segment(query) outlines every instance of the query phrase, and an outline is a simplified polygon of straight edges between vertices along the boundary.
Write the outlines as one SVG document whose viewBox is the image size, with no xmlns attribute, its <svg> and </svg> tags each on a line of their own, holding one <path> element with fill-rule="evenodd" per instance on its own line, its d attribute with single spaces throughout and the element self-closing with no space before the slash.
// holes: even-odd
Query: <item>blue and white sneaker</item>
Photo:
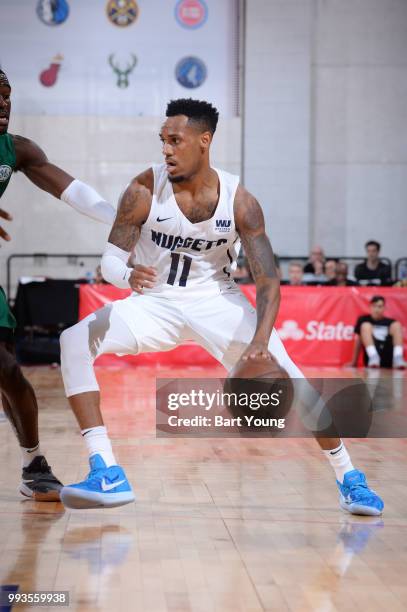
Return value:
<svg viewBox="0 0 407 612">
<path fill-rule="evenodd" d="M 131 486 L 127 479 L 124 471 L 118 464 L 107 468 L 103 458 L 98 454 L 94 454 L 89 460 L 91 470 L 86 479 L 81 482 L 63 487 L 60 493 L 61 500 L 65 507 L 75 509 L 86 509 L 104 507 L 115 507 L 127 504 L 136 500 Z"/>
<path fill-rule="evenodd" d="M 368 487 L 364 473 L 355 469 L 345 473 L 343 485 L 336 480 L 340 493 L 340 504 L 341 508 L 353 514 L 362 515 L 376 516 L 382 513 L 384 506 L 382 499 L 378 496 L 376 492 L 372 490 Z"/>
</svg>

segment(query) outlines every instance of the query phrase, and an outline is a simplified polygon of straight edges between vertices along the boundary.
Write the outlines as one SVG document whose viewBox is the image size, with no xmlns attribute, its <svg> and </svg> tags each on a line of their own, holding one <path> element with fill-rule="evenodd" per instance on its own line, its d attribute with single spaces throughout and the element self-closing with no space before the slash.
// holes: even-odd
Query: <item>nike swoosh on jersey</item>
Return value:
<svg viewBox="0 0 407 612">
<path fill-rule="evenodd" d="M 162 218 L 157 217 L 156 221 L 157 219 L 157 222 L 167 221 L 166 220 L 172 219 L 172 217 L 164 218 L 160 219 Z"/>
<path fill-rule="evenodd" d="M 122 480 L 118 482 L 115 482 L 111 484 L 107 484 L 105 480 L 105 478 L 103 478 L 101 484 L 102 490 L 106 492 L 111 490 L 126 482 L 125 480 Z"/>
</svg>

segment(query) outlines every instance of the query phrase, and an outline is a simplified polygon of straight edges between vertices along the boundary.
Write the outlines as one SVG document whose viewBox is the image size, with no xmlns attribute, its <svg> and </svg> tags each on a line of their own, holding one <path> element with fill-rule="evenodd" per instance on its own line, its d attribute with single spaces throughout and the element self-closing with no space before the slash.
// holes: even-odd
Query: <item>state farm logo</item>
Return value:
<svg viewBox="0 0 407 612">
<path fill-rule="evenodd" d="M 297 321 L 291 320 L 286 320 L 278 330 L 281 340 L 293 340 L 297 341 L 304 340 L 311 340 L 334 341 L 342 340 L 349 341 L 353 340 L 354 328 L 352 325 L 347 325 L 342 322 L 334 324 L 328 324 L 323 321 L 310 320 L 307 324 L 305 330 L 300 328 Z"/>
</svg>

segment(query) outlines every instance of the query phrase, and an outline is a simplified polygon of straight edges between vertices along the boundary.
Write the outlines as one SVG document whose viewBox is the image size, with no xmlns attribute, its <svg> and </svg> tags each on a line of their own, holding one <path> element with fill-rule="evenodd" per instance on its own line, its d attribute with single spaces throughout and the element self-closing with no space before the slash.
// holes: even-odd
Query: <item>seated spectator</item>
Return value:
<svg viewBox="0 0 407 612">
<path fill-rule="evenodd" d="M 323 274 L 323 268 L 325 260 L 324 250 L 319 246 L 315 246 L 311 251 L 309 259 L 306 263 L 303 270 L 304 274 L 314 274 L 318 276 Z"/>
<path fill-rule="evenodd" d="M 366 242 L 365 246 L 367 257 L 364 261 L 356 266 L 354 274 L 356 279 L 360 285 L 382 285 L 391 284 L 391 271 L 390 266 L 379 260 L 379 255 L 381 247 L 379 242 L 373 240 Z"/>
<path fill-rule="evenodd" d="M 353 286 L 357 285 L 356 281 L 352 280 L 348 278 L 348 265 L 344 262 L 338 262 L 336 265 L 336 272 L 335 277 L 327 282 L 327 285 L 334 286 Z"/>
<path fill-rule="evenodd" d="M 398 268 L 397 273 L 397 282 L 407 281 L 407 257 L 404 257 L 397 267 Z M 397 285 L 400 286 L 404 286 L 402 285 Z"/>
<path fill-rule="evenodd" d="M 315 262 L 314 269 L 317 271 L 314 273 L 304 273 L 303 284 L 306 284 L 312 286 L 326 285 L 328 280 L 332 279 L 335 275 L 336 265 L 336 260 L 330 259 L 326 260 L 324 264 L 321 261 Z"/>
<path fill-rule="evenodd" d="M 327 259 L 325 262 L 324 269 L 324 273 L 326 282 L 328 283 L 332 280 L 336 279 L 337 263 L 337 261 L 333 259 Z"/>
<path fill-rule="evenodd" d="M 370 302 L 370 314 L 360 316 L 356 323 L 354 331 L 356 335 L 353 358 L 350 366 L 356 366 L 361 346 L 363 347 L 365 366 L 373 368 L 382 367 L 402 369 L 407 366 L 403 359 L 403 337 L 402 326 L 398 321 L 384 316 L 385 301 L 384 297 L 378 295 L 373 297 Z"/>
<path fill-rule="evenodd" d="M 290 262 L 288 272 L 288 279 L 289 277 L 288 284 L 295 286 L 303 285 L 303 268 L 301 262 L 294 261 Z"/>
</svg>

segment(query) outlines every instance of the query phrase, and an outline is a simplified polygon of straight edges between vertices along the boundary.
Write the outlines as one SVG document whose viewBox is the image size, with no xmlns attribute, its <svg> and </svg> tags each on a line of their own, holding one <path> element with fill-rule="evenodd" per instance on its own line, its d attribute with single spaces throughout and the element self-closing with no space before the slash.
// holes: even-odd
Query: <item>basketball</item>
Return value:
<svg viewBox="0 0 407 612">
<path fill-rule="evenodd" d="M 293 384 L 287 372 L 281 368 L 275 358 L 269 359 L 256 358 L 245 360 L 240 359 L 228 375 L 224 387 L 224 392 L 231 394 L 231 400 L 228 405 L 229 411 L 232 417 L 239 417 L 242 425 L 241 431 L 267 435 L 271 435 L 281 431 L 283 420 L 285 421 L 293 402 L 294 392 Z"/>
<path fill-rule="evenodd" d="M 246 360 L 240 359 L 235 366 L 229 373 L 228 378 L 255 379 L 276 379 L 274 378 L 288 379 L 289 377 L 286 371 L 281 367 L 272 355 L 271 359 L 253 358 Z"/>
</svg>

